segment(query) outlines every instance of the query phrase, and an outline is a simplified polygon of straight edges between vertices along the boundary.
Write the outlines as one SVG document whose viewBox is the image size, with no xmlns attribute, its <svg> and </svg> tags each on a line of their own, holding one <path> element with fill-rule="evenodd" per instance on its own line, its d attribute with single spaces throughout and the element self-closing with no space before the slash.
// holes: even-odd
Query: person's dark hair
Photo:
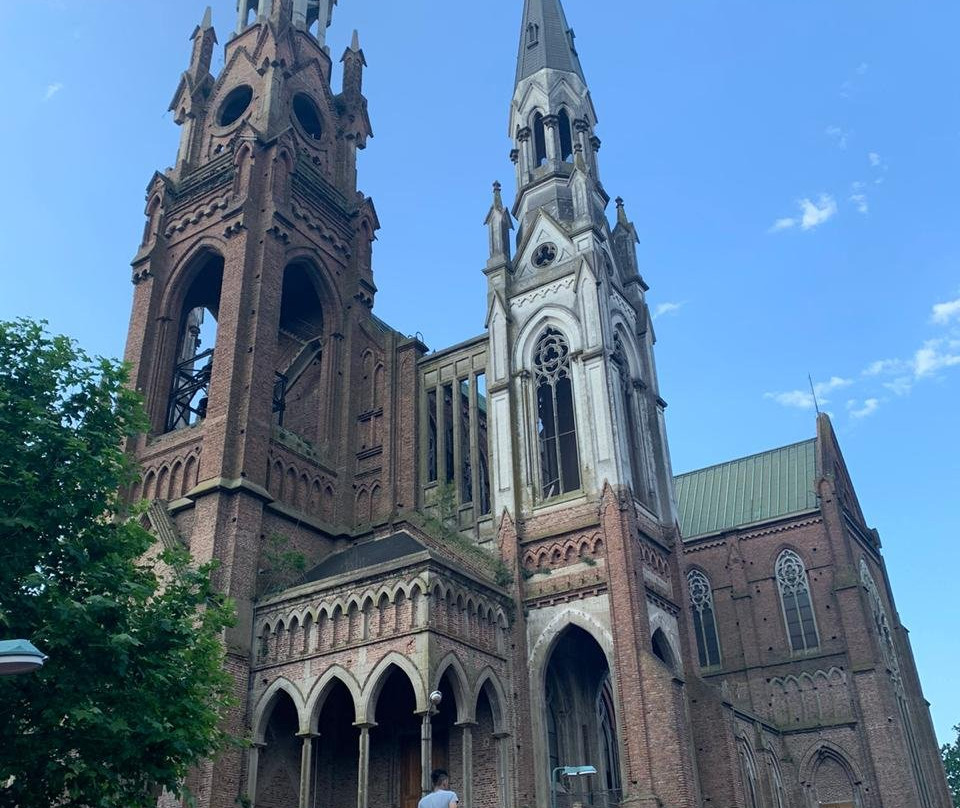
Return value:
<svg viewBox="0 0 960 808">
<path fill-rule="evenodd" d="M 448 773 L 446 769 L 439 768 L 432 771 L 431 777 L 432 785 L 435 787 L 439 785 L 444 779 L 448 779 Z"/>
</svg>

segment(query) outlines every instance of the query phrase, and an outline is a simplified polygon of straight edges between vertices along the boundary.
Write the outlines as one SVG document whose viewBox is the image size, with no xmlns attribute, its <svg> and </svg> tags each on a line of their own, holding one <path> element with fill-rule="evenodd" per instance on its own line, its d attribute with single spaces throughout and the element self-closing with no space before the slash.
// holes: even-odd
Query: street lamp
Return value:
<svg viewBox="0 0 960 808">
<path fill-rule="evenodd" d="M 597 769 L 591 765 L 582 765 L 580 766 L 559 766 L 553 769 L 551 775 L 550 787 L 551 791 L 551 808 L 556 808 L 556 792 L 557 778 L 558 774 L 565 776 L 579 776 L 597 774 Z"/>
<path fill-rule="evenodd" d="M 10 675 L 35 671 L 42 666 L 47 657 L 27 640 L 20 639 L 16 640 L 0 641 L 0 675 Z"/>
</svg>

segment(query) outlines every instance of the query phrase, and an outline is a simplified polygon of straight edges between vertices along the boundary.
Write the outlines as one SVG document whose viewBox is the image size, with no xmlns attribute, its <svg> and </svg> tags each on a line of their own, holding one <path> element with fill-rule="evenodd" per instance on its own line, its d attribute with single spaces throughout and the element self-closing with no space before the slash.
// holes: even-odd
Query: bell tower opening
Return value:
<svg viewBox="0 0 960 808">
<path fill-rule="evenodd" d="M 178 344 L 165 428 L 167 432 L 192 426 L 202 421 L 207 415 L 210 385 L 216 346 L 218 317 L 224 262 L 219 254 L 207 253 L 198 260 L 202 262 L 185 296 L 178 322 Z"/>
</svg>

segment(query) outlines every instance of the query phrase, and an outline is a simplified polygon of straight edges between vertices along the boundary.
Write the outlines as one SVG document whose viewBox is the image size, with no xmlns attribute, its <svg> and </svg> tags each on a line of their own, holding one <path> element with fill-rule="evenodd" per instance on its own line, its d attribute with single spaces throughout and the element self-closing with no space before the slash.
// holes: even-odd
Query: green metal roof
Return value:
<svg viewBox="0 0 960 808">
<path fill-rule="evenodd" d="M 675 482 L 678 511 L 683 539 L 688 539 L 815 509 L 818 507 L 815 489 L 816 476 L 816 438 L 677 476 Z"/>
</svg>

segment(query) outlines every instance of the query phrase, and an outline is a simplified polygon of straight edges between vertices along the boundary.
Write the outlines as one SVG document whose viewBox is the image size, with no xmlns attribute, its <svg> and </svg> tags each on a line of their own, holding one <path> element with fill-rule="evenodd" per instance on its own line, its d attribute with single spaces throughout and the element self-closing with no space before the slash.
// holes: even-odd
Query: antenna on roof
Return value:
<svg viewBox="0 0 960 808">
<path fill-rule="evenodd" d="M 821 414 L 820 413 L 818 401 L 815 386 L 812 380 L 812 376 L 808 373 L 808 379 L 810 386 L 814 404 L 817 415 Z"/>
</svg>

